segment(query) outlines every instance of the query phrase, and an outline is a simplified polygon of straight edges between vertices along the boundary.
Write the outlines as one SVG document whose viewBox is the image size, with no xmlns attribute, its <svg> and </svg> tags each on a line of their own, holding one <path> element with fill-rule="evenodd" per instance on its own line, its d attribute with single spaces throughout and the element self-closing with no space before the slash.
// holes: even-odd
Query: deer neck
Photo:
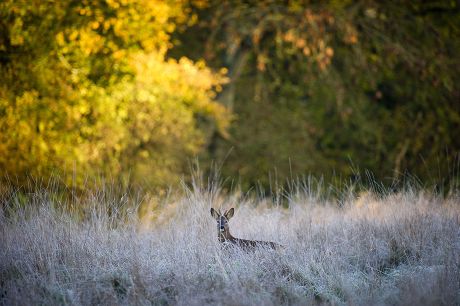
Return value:
<svg viewBox="0 0 460 306">
<path fill-rule="evenodd" d="M 233 241 L 235 238 L 231 235 L 229 230 L 224 230 L 226 231 L 220 232 L 218 234 L 218 238 L 220 242 L 231 241 Z"/>
</svg>

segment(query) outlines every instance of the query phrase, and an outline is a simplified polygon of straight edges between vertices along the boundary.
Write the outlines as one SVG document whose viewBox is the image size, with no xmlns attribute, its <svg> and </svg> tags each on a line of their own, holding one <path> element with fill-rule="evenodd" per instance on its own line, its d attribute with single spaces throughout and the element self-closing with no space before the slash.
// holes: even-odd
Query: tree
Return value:
<svg viewBox="0 0 460 306">
<path fill-rule="evenodd" d="M 185 58 L 177 60 L 167 59 L 165 53 L 171 47 L 170 36 L 177 26 L 189 21 L 187 5 L 181 2 L 115 0 L 47 2 L 31 1 L 3 1 L 0 5 L 0 27 L 1 31 L 0 50 L 0 169 L 23 179 L 28 175 L 49 176 L 54 171 L 66 172 L 64 179 L 70 182 L 75 171 L 74 183 L 81 184 L 86 176 L 103 175 L 129 175 L 133 181 L 145 181 L 163 186 L 177 181 L 187 164 L 187 160 L 201 151 L 207 136 L 206 127 L 215 125 L 224 134 L 229 119 L 228 112 L 213 100 L 216 92 L 225 80 L 223 74 L 213 72 L 202 62 L 194 62 Z"/>
<path fill-rule="evenodd" d="M 195 8 L 200 21 L 177 38 L 185 47 L 191 44 L 206 46 L 196 50 L 195 57 L 205 53 L 205 59 L 214 67 L 226 67 L 229 71 L 230 82 L 220 96 L 221 101 L 235 112 L 236 119 L 230 129 L 229 139 L 215 137 L 210 146 L 210 159 L 226 160 L 223 169 L 224 176 L 240 175 L 245 186 L 260 184 L 269 186 L 268 172 L 276 172 L 281 180 L 287 177 L 311 173 L 328 177 L 338 175 L 345 179 L 356 177 L 358 170 L 367 169 L 374 173 L 378 180 L 394 185 L 407 171 L 426 181 L 438 181 L 450 175 L 460 147 L 456 134 L 460 133 L 459 114 L 459 91 L 452 85 L 459 82 L 459 43 L 457 39 L 460 29 L 459 7 L 456 2 L 435 4 L 420 2 L 383 3 L 375 1 L 342 1 L 338 2 L 294 1 L 226 1 L 212 3 L 206 8 Z M 170 53 L 175 56 L 182 54 L 181 46 L 176 46 Z M 229 157 L 225 158 L 231 148 L 235 148 Z"/>
</svg>

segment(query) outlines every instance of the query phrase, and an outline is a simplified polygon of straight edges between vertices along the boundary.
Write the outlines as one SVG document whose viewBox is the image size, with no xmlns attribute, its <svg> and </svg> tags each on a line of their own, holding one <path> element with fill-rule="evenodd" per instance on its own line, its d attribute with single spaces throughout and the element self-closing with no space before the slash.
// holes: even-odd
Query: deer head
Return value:
<svg viewBox="0 0 460 306">
<path fill-rule="evenodd" d="M 229 230 L 229 226 L 228 222 L 231 217 L 233 217 L 234 213 L 234 208 L 232 208 L 228 210 L 224 213 L 223 214 L 219 211 L 217 211 L 213 208 L 212 207 L 210 211 L 212 216 L 212 217 L 216 219 L 218 232 L 219 240 L 225 240 L 230 238 L 231 236 Z"/>
</svg>

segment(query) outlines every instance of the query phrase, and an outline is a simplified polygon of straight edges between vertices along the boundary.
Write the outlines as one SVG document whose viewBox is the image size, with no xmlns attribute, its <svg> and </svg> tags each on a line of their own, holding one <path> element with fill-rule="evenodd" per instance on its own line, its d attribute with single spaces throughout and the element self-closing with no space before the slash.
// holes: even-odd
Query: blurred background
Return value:
<svg viewBox="0 0 460 306">
<path fill-rule="evenodd" d="M 397 186 L 411 176 L 423 184 L 439 186 L 457 186 L 459 175 L 460 121 L 460 1 L 310 1 L 118 0 L 71 1 L 3 0 L 0 4 L 0 169 L 3 178 L 20 185 L 31 176 L 46 179 L 58 173 L 64 183 L 79 188 L 90 177 L 111 177 L 133 186 L 146 186 L 153 190 L 160 190 L 190 179 L 190 164 L 197 160 L 205 172 L 217 166 L 228 184 L 239 184 L 244 191 L 255 187 L 267 190 L 294 178 L 312 175 L 332 184 L 337 181 L 353 182 L 369 176 L 386 186 Z"/>
</svg>

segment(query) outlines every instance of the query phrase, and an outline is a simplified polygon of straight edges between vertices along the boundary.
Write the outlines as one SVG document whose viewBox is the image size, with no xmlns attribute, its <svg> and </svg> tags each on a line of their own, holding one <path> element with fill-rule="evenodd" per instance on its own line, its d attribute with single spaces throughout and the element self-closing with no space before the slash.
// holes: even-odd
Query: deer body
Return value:
<svg viewBox="0 0 460 306">
<path fill-rule="evenodd" d="M 218 232 L 218 238 L 219 242 L 224 243 L 229 243 L 244 249 L 254 249 L 258 247 L 263 247 L 268 248 L 277 249 L 281 247 L 280 245 L 273 242 L 267 241 L 261 241 L 242 239 L 232 236 L 230 232 L 228 223 L 229 219 L 233 216 L 234 212 L 234 207 L 222 214 L 211 208 L 211 215 L 217 220 Z"/>
</svg>

